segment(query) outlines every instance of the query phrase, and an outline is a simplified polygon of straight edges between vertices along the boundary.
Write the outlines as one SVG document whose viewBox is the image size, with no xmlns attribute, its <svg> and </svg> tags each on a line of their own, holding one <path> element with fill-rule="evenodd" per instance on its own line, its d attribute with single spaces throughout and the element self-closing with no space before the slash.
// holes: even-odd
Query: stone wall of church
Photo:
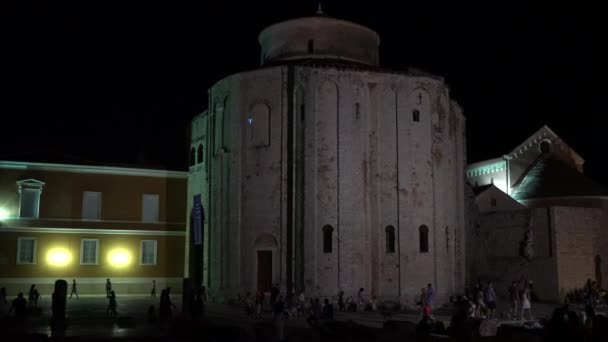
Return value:
<svg viewBox="0 0 608 342">
<path fill-rule="evenodd" d="M 607 223 L 607 212 L 600 208 L 553 207 L 555 222 L 556 241 L 559 282 L 559 291 L 562 298 L 569 290 L 582 287 L 587 279 L 596 279 L 595 257 L 599 255 L 604 262 L 608 260 L 607 243 L 605 228 Z M 600 265 L 604 279 L 606 276 L 606 265 Z"/>
<path fill-rule="evenodd" d="M 307 138 L 304 164 L 307 175 L 305 189 L 305 250 L 313 252 L 306 254 L 305 288 L 321 295 L 333 295 L 339 287 L 349 296 L 354 296 L 360 287 L 365 288 L 367 294 L 412 304 L 422 286 L 432 282 L 444 298 L 462 286 L 463 279 L 456 280 L 456 261 L 465 256 L 456 257 L 455 241 L 463 245 L 464 212 L 462 208 L 464 157 L 463 138 L 464 120 L 459 110 L 451 106 L 445 85 L 435 80 L 393 75 L 351 72 L 328 69 L 302 69 L 297 74 L 297 82 L 306 94 L 304 123 Z M 332 253 L 323 252 L 323 226 L 332 226 Z M 421 252 L 419 238 L 421 225 L 428 229 L 428 252 Z M 394 247 L 390 246 L 390 231 L 394 231 Z M 414 111 L 418 111 L 418 122 L 413 119 Z M 464 270 L 464 261 L 458 266 Z"/>
<path fill-rule="evenodd" d="M 207 281 L 213 293 L 232 295 L 258 289 L 259 251 L 272 251 L 272 281 L 285 285 L 291 270 L 295 289 L 326 298 L 343 290 L 347 296 L 355 296 L 359 288 L 365 288 L 367 295 L 413 304 L 422 286 L 432 282 L 438 292 L 440 301 L 462 290 L 464 269 L 464 171 L 465 163 L 464 118 L 458 106 L 450 100 L 447 87 L 441 80 L 425 77 L 308 67 L 275 67 L 229 76 L 210 89 L 210 110 L 206 117 L 209 164 L 207 168 L 208 203 L 207 214 L 209 245 L 206 251 L 209 269 Z M 428 231 L 428 251 L 420 251 L 420 229 Z"/>
<path fill-rule="evenodd" d="M 550 212 L 545 207 L 531 210 L 527 209 L 514 211 L 485 213 L 478 216 L 469 235 L 467 247 L 470 252 L 468 260 L 468 267 L 470 274 L 470 286 L 479 279 L 484 282 L 492 280 L 499 296 L 504 297 L 508 296 L 506 290 L 512 281 L 524 279 L 532 281 L 536 292 L 541 300 L 554 301 L 559 301 L 557 265 L 555 253 L 555 242 L 553 238 Z M 524 257 L 522 248 L 525 243 L 528 228 L 532 231 L 532 254 L 529 258 Z"/>
</svg>

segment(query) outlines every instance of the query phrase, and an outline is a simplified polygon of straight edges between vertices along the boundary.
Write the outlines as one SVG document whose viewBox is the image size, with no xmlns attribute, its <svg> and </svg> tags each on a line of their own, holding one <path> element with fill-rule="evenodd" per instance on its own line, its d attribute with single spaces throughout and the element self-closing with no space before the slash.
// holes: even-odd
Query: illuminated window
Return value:
<svg viewBox="0 0 608 342">
<path fill-rule="evenodd" d="M 100 220 L 101 204 L 101 192 L 95 192 L 85 191 L 83 194 L 83 219 L 88 220 Z"/>
<path fill-rule="evenodd" d="M 386 253 L 395 253 L 395 227 L 388 225 L 385 230 L 386 232 Z"/>
<path fill-rule="evenodd" d="M 157 240 L 141 240 L 141 254 L 140 261 L 141 265 L 157 265 Z"/>
<path fill-rule="evenodd" d="M 142 222 L 158 222 L 159 210 L 159 195 L 153 194 L 142 194 Z"/>
<path fill-rule="evenodd" d="M 429 231 L 428 227 L 425 225 L 423 225 L 419 227 L 419 244 L 420 252 L 426 253 L 429 249 L 428 233 Z"/>
<path fill-rule="evenodd" d="M 46 183 L 32 179 L 25 180 L 19 181 L 17 183 L 20 195 L 20 205 L 19 218 L 39 218 L 39 212 L 40 196 L 42 191 L 42 187 Z"/>
<path fill-rule="evenodd" d="M 420 113 L 418 109 L 414 109 L 416 110 L 413 110 L 412 115 L 412 120 L 415 122 L 419 122 L 420 120 Z"/>
<path fill-rule="evenodd" d="M 36 244 L 37 246 L 36 238 L 28 237 L 18 237 L 17 256 L 17 264 L 36 264 Z"/>
<path fill-rule="evenodd" d="M 332 242 L 333 228 L 329 225 L 325 225 L 323 228 L 323 253 L 332 253 Z"/>
<path fill-rule="evenodd" d="M 94 239 L 82 238 L 81 242 L 80 265 L 98 265 L 99 245 L 99 239 Z"/>
</svg>

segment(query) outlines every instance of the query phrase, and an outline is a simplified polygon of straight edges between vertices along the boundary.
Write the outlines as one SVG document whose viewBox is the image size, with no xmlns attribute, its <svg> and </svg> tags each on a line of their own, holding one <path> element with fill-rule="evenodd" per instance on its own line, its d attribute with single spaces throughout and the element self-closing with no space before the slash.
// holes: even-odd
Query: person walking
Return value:
<svg viewBox="0 0 608 342">
<path fill-rule="evenodd" d="M 154 279 L 153 282 L 151 292 L 151 297 L 152 299 L 156 299 L 156 283 Z"/>
<path fill-rule="evenodd" d="M 116 317 L 117 313 L 117 305 L 116 296 L 114 291 L 110 291 L 109 298 L 109 303 L 107 312 L 110 317 Z"/>
<path fill-rule="evenodd" d="M 79 298 L 77 290 L 77 286 L 76 281 L 74 278 L 73 281 L 71 290 L 70 299 L 75 294 L 77 299 Z"/>
<path fill-rule="evenodd" d="M 105 284 L 106 294 L 107 298 L 109 298 L 111 294 L 112 290 L 112 285 L 109 278 L 107 278 L 106 285 Z"/>
</svg>

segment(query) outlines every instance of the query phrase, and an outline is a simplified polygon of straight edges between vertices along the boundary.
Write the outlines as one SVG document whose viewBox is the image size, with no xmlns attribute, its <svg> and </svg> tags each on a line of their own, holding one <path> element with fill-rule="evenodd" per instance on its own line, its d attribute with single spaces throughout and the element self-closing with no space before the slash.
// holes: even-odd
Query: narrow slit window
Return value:
<svg viewBox="0 0 608 342">
<path fill-rule="evenodd" d="M 395 253 L 395 229 L 393 226 L 389 225 L 390 226 L 387 226 L 385 230 L 386 234 L 386 253 Z"/>
<path fill-rule="evenodd" d="M 325 225 L 323 228 L 323 253 L 332 253 L 332 249 L 333 237 L 332 239 L 333 231 L 333 227 L 329 225 Z"/>
<path fill-rule="evenodd" d="M 427 226 L 423 225 L 419 227 L 419 244 L 420 252 L 425 253 L 429 251 L 429 243 L 428 236 L 429 230 Z"/>
</svg>

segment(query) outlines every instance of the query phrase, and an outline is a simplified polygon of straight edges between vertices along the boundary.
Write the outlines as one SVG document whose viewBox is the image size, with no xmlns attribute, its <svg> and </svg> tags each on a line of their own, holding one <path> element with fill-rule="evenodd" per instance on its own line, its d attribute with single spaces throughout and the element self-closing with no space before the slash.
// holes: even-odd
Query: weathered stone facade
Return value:
<svg viewBox="0 0 608 342">
<path fill-rule="evenodd" d="M 465 120 L 460 108 L 449 96 L 449 89 L 441 78 L 413 73 L 385 71 L 377 67 L 377 45 L 375 32 L 355 24 L 326 17 L 298 19 L 275 25 L 261 35 L 264 68 L 225 77 L 209 90 L 209 110 L 192 121 L 192 147 L 196 152 L 201 145 L 204 156 L 190 168 L 189 209 L 194 195 L 202 194 L 206 221 L 204 227 L 204 281 L 212 290 L 230 296 L 268 287 L 270 281 L 280 283 L 288 291 L 301 291 L 318 296 L 334 296 L 341 290 L 353 297 L 361 286 L 371 295 L 412 305 L 421 287 L 432 282 L 441 300 L 463 288 L 465 269 L 464 219 Z M 347 40 L 350 33 L 365 40 L 372 51 L 361 51 L 356 39 Z M 294 36 L 293 27 L 318 27 L 320 21 L 324 30 L 310 30 Z M 313 46 L 318 38 L 326 49 L 316 54 Z M 283 47 L 281 28 L 290 42 Z M 309 48 L 297 59 L 304 46 Z M 343 45 L 332 45 L 331 38 Z"/>
</svg>

